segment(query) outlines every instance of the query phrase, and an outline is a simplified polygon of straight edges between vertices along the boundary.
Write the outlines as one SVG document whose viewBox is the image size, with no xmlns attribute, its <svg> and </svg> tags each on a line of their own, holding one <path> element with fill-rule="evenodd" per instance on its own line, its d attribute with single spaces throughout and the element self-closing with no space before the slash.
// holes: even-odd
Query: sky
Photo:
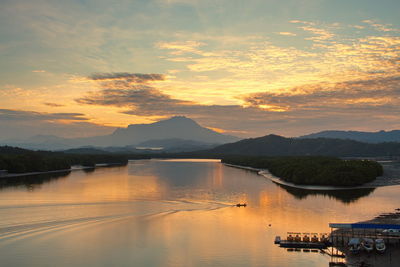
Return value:
<svg viewBox="0 0 400 267">
<path fill-rule="evenodd" d="M 273 133 L 285 136 L 296 136 L 324 130 L 349 130 L 372 131 L 400 129 L 400 0 L 139 0 L 64 0 L 0 0 L 0 139 L 27 138 L 38 134 L 77 137 L 103 135 L 130 124 L 149 123 L 181 114 L 193 119 L 203 126 L 224 133 L 241 137 L 255 137 Z"/>
</svg>

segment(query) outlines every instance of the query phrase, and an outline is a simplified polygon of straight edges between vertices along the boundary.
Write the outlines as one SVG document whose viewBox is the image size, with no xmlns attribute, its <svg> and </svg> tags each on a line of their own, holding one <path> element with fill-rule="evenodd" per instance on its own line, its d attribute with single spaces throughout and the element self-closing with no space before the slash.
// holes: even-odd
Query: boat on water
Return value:
<svg viewBox="0 0 400 267">
<path fill-rule="evenodd" d="M 294 237 L 293 237 L 292 233 L 288 233 L 287 240 L 289 242 L 293 242 L 294 241 Z"/>
<path fill-rule="evenodd" d="M 311 236 L 312 234 L 311 241 L 311 242 L 315 243 L 319 242 L 318 233 L 312 233 Z"/>
<path fill-rule="evenodd" d="M 295 238 L 294 236 L 294 241 L 297 242 L 301 242 L 301 236 L 298 234 L 296 234 Z"/>
<path fill-rule="evenodd" d="M 351 238 L 349 242 L 348 243 L 348 248 L 351 253 L 356 254 L 360 252 L 361 248 L 361 242 L 359 238 Z"/>
<path fill-rule="evenodd" d="M 361 243 L 362 249 L 363 249 L 368 252 L 369 252 L 373 251 L 374 247 L 374 243 L 373 239 L 367 238 L 363 238 L 362 242 Z"/>
<path fill-rule="evenodd" d="M 235 205 L 238 207 L 245 207 L 248 205 L 245 203 L 239 203 Z"/>
<path fill-rule="evenodd" d="M 385 243 L 383 239 L 376 239 L 375 242 L 375 249 L 380 253 L 384 253 L 386 249 L 386 247 Z"/>
<path fill-rule="evenodd" d="M 328 237 L 328 234 L 321 234 L 320 241 L 321 242 L 328 243 L 330 241 Z"/>
<path fill-rule="evenodd" d="M 306 242 L 310 242 L 310 240 L 309 233 L 303 233 L 303 239 L 302 237 L 303 240 L 301 241 Z"/>
</svg>

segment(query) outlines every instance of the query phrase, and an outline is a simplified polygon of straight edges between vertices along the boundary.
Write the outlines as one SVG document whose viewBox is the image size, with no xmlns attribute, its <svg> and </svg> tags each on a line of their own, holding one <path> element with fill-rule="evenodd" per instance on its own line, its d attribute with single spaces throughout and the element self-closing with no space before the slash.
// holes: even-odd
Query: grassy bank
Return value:
<svg viewBox="0 0 400 267">
<path fill-rule="evenodd" d="M 342 186 L 354 186 L 361 185 L 365 183 L 373 181 L 376 177 L 383 175 L 383 169 L 381 165 L 375 161 L 363 160 L 344 160 L 332 157 L 307 156 L 289 157 L 264 157 L 242 156 L 228 156 L 222 158 L 222 162 L 225 163 L 263 169 L 267 169 L 272 174 L 288 182 L 303 185 L 319 185 Z"/>
</svg>

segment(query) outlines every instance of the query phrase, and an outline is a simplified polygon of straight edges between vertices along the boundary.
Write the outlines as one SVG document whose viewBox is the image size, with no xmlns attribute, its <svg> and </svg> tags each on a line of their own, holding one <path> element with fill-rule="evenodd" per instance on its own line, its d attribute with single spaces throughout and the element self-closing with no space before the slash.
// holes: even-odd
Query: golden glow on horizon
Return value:
<svg viewBox="0 0 400 267">
<path fill-rule="evenodd" d="M 56 73 L 44 68 L 37 68 L 29 71 L 44 84 L 19 86 L 8 84 L 0 92 L 0 103 L 3 109 L 22 110 L 46 113 L 84 113 L 85 122 L 106 127 L 125 127 L 130 124 L 141 123 L 149 123 L 175 115 L 185 115 L 199 120 L 202 125 L 222 133 L 243 133 L 247 135 L 260 135 L 251 130 L 218 124 L 217 118 L 206 118 L 203 110 L 209 107 L 222 108 L 244 109 L 252 108 L 274 121 L 278 121 L 285 117 L 291 120 L 295 119 L 293 106 L 304 107 L 302 103 L 285 102 L 284 98 L 291 99 L 324 95 L 320 103 L 330 106 L 331 110 L 324 110 L 322 106 L 306 108 L 332 116 L 332 108 L 342 110 L 342 104 L 369 105 L 371 110 L 387 103 L 394 105 L 395 97 L 368 96 L 368 90 L 374 93 L 378 90 L 394 92 L 384 82 L 366 90 L 361 85 L 357 87 L 358 92 L 364 90 L 365 94 L 352 98 L 349 93 L 354 89 L 351 84 L 366 81 L 384 79 L 395 79 L 398 75 L 398 65 L 396 61 L 399 55 L 400 40 L 399 31 L 392 25 L 380 23 L 373 20 L 362 20 L 359 25 L 347 25 L 340 23 L 326 23 L 298 20 L 291 20 L 288 29 L 263 35 L 251 34 L 246 36 L 228 35 L 215 35 L 191 33 L 178 33 L 165 40 L 161 39 L 154 41 L 148 50 L 155 54 L 159 65 L 163 65 L 163 79 L 146 81 L 139 86 L 120 79 L 110 78 L 94 79 L 90 78 L 91 73 Z M 75 101 L 91 92 L 127 90 L 138 90 L 156 89 L 157 95 L 150 97 L 165 97 L 158 105 L 165 105 L 166 112 L 159 111 L 153 112 L 150 105 L 146 110 L 139 110 L 135 105 L 136 98 L 130 98 L 129 92 L 120 95 L 127 99 L 114 104 L 83 104 Z M 249 103 L 243 100 L 250 98 L 255 94 L 279 96 L 282 102 L 264 99 L 257 104 Z M 134 69 L 139 73 L 155 73 L 139 66 Z M 48 122 L 66 124 L 68 120 L 59 120 L 55 119 Z M 376 111 L 375 117 L 384 115 L 385 111 Z M 343 31 L 355 31 L 351 38 Z M 340 98 L 338 89 L 341 89 L 346 97 Z M 248 113 L 244 112 L 239 119 L 246 119 Z M 180 106 L 175 113 L 174 106 L 177 102 Z M 307 120 L 311 117 L 303 117 L 299 120 Z M 373 29 L 374 33 L 366 32 Z"/>
</svg>

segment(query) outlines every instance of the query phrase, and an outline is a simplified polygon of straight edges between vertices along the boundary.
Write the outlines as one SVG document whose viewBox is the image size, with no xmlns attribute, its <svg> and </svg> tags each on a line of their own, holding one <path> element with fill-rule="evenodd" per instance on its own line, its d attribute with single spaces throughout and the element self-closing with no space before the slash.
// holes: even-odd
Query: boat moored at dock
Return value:
<svg viewBox="0 0 400 267">
<path fill-rule="evenodd" d="M 380 253 L 384 253 L 386 249 L 386 247 L 385 243 L 383 239 L 376 239 L 375 242 L 375 246 L 376 250 Z"/>
<path fill-rule="evenodd" d="M 361 242 L 359 238 L 351 238 L 349 242 L 348 243 L 348 248 L 351 253 L 356 254 L 360 252 L 361 248 Z"/>
<path fill-rule="evenodd" d="M 361 245 L 364 250 L 368 252 L 369 252 L 373 251 L 374 247 L 374 243 L 373 239 L 367 238 L 363 238 L 362 242 L 361 240 Z"/>
</svg>

